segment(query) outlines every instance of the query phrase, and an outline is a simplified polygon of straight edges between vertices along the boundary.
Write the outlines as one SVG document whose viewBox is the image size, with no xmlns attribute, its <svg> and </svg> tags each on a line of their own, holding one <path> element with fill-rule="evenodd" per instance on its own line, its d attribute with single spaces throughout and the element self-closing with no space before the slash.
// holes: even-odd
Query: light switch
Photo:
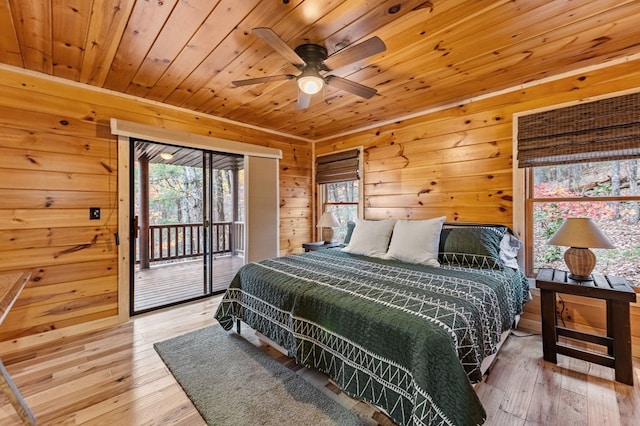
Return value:
<svg viewBox="0 0 640 426">
<path fill-rule="evenodd" d="M 90 214 L 90 220 L 99 220 L 100 218 L 100 208 L 98 207 L 91 207 L 89 208 Z"/>
</svg>

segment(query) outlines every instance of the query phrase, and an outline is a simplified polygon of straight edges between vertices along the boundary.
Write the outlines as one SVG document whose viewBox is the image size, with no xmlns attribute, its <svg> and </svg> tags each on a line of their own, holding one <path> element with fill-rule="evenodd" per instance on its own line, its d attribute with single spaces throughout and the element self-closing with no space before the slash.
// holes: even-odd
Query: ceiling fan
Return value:
<svg viewBox="0 0 640 426">
<path fill-rule="evenodd" d="M 231 82 L 236 86 L 243 86 L 285 80 L 296 80 L 299 88 L 296 109 L 304 109 L 309 106 L 312 95 L 319 92 L 327 84 L 367 99 L 377 94 L 377 90 L 350 80 L 333 75 L 322 75 L 321 72 L 329 72 L 386 50 L 384 42 L 376 36 L 370 38 L 354 46 L 349 46 L 329 56 L 326 49 L 322 46 L 315 44 L 304 44 L 292 49 L 270 28 L 254 28 L 252 31 L 266 42 L 276 51 L 302 72 L 298 75 L 288 74 L 269 76 L 235 81 Z"/>
</svg>

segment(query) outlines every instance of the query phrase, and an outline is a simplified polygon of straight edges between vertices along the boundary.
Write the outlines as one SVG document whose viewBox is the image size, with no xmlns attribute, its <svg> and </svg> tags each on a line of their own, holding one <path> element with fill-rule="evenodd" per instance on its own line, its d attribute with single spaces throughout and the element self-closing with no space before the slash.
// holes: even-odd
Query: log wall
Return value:
<svg viewBox="0 0 640 426">
<path fill-rule="evenodd" d="M 309 143 L 224 122 L 105 91 L 99 91 L 5 68 L 0 69 L 0 271 L 33 270 L 32 278 L 0 328 L 1 341 L 117 316 L 118 302 L 117 248 L 112 234 L 117 231 L 117 138 L 110 133 L 109 121 L 112 117 L 165 128 L 277 148 L 284 152 L 280 163 L 281 255 L 301 250 L 301 244 L 311 239 L 310 199 L 311 147 Z M 89 221 L 89 207 L 101 207 L 101 219 Z"/>
<path fill-rule="evenodd" d="M 0 267 L 0 271 L 33 269 L 34 276 L 0 329 L 0 341 L 117 316 L 117 257 L 112 235 L 116 228 L 117 140 L 109 132 L 109 119 L 113 117 L 167 128 L 283 149 L 280 179 L 281 212 L 280 233 L 281 255 L 299 251 L 302 242 L 312 240 L 310 207 L 312 148 L 310 144 L 166 107 L 107 92 L 91 90 L 0 67 Z M 640 64 L 635 61 L 585 73 L 445 109 L 426 115 L 314 144 L 317 155 L 360 145 L 365 147 L 364 181 L 365 217 L 371 219 L 390 217 L 416 219 L 444 215 L 451 221 L 513 224 L 512 143 L 513 115 L 520 112 L 640 87 Z M 573 314 L 568 322 L 582 328 L 599 328 L 601 308 L 586 302 L 583 315 Z M 534 330 L 540 319 L 537 300 L 528 306 L 522 322 Z M 634 305 L 632 315 L 634 354 L 639 355 L 640 318 Z M 88 221 L 89 206 L 102 207 L 101 221 Z"/>
<path fill-rule="evenodd" d="M 418 117 L 323 141 L 316 143 L 316 155 L 363 145 L 365 154 L 364 176 L 365 218 L 371 219 L 392 218 L 408 218 L 417 219 L 446 214 L 448 221 L 500 223 L 511 226 L 513 222 L 513 177 L 512 173 L 513 115 L 522 112 L 639 87 L 636 61 L 571 76 L 566 78 L 509 92 L 481 100 L 466 103 Z"/>
<path fill-rule="evenodd" d="M 498 223 L 513 226 L 513 201 L 514 193 L 512 168 L 513 140 L 513 116 L 518 113 L 640 88 L 640 61 L 631 61 L 602 69 L 589 71 L 441 110 L 427 115 L 316 143 L 316 155 L 363 145 L 365 154 L 364 179 L 365 219 L 400 218 L 419 219 L 445 215 L 448 221 Z M 603 331 L 604 310 L 600 304 L 568 297 L 565 320 L 570 327 Z M 522 324 L 533 331 L 539 329 L 540 317 L 538 293 L 534 291 L 534 301 L 527 306 Z M 632 331 L 635 356 L 640 356 L 640 306 L 632 306 Z"/>
</svg>

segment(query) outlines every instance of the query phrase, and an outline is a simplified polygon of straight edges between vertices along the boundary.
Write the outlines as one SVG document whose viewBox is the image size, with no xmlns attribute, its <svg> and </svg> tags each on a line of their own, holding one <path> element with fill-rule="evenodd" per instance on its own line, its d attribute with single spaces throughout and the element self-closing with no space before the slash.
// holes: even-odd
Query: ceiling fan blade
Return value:
<svg viewBox="0 0 640 426">
<path fill-rule="evenodd" d="M 372 88 L 337 76 L 330 75 L 324 78 L 327 84 L 339 89 L 346 91 L 364 98 L 369 99 L 374 96 L 377 92 L 377 90 Z"/>
<path fill-rule="evenodd" d="M 295 79 L 295 76 L 291 74 L 287 74 L 283 75 L 278 75 L 262 77 L 255 78 L 235 81 L 231 82 L 236 86 L 243 86 L 264 83 L 276 81 L 288 80 Z"/>
<path fill-rule="evenodd" d="M 349 46 L 337 52 L 330 56 L 322 63 L 331 70 L 334 70 L 358 61 L 386 50 L 386 46 L 382 40 L 378 37 L 374 36 L 354 46 Z"/>
<path fill-rule="evenodd" d="M 306 65 L 306 62 L 292 49 L 270 28 L 259 27 L 252 30 L 254 33 L 266 42 L 277 52 L 290 62 L 297 67 L 302 67 Z"/>
<path fill-rule="evenodd" d="M 306 93 L 301 90 L 298 91 L 298 96 L 297 100 L 296 109 L 300 110 L 301 109 L 305 109 L 309 107 L 312 96 L 312 95 Z"/>
</svg>

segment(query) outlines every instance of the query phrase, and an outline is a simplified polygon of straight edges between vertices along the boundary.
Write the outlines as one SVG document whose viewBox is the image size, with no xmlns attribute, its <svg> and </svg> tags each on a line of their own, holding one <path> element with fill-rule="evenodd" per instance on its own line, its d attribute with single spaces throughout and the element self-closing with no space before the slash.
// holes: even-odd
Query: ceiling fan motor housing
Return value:
<svg viewBox="0 0 640 426">
<path fill-rule="evenodd" d="M 319 71 L 330 71 L 323 63 L 323 62 L 328 56 L 327 50 L 323 46 L 315 44 L 304 44 L 295 48 L 294 50 L 296 54 L 305 61 L 306 65 L 298 68 L 302 70 L 310 68 Z"/>
</svg>

